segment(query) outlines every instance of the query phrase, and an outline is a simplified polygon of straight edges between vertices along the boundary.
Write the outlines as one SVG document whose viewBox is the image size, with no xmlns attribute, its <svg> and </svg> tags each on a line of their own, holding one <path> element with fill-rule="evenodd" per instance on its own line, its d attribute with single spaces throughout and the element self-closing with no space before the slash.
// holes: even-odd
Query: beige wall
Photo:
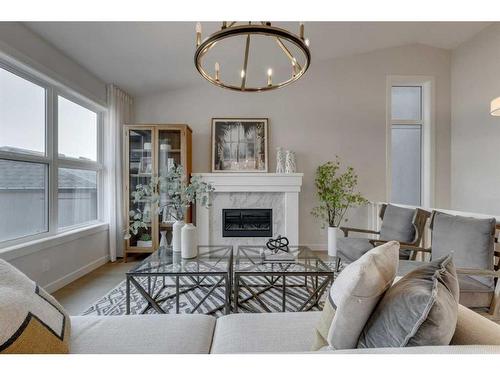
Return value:
<svg viewBox="0 0 500 375">
<path fill-rule="evenodd" d="M 463 210 L 496 215 L 500 214 L 500 165 L 499 161 L 500 139 L 500 118 L 489 116 L 490 100 L 500 95 L 500 24 L 493 24 L 455 50 L 452 55 L 452 78 L 451 93 L 452 97 L 451 168 L 451 207 L 456 210 Z"/>
<path fill-rule="evenodd" d="M 238 93 L 220 89 L 200 80 L 200 86 L 136 98 L 136 121 L 144 123 L 151 122 L 162 123 L 177 122 L 188 123 L 193 129 L 193 159 L 195 172 L 205 172 L 210 170 L 210 118 L 215 117 L 268 117 L 270 126 L 270 172 L 275 169 L 275 147 L 282 146 L 296 151 L 298 170 L 304 173 L 304 184 L 300 199 L 301 225 L 300 237 L 303 244 L 326 244 L 326 234 L 309 214 L 316 202 L 313 180 L 315 169 L 319 164 L 333 159 L 337 153 L 347 163 L 353 166 L 359 174 L 359 188 L 369 200 L 386 200 L 385 172 L 386 102 L 386 75 L 426 75 L 435 77 L 436 87 L 436 174 L 436 205 L 448 207 L 449 186 L 450 88 L 450 53 L 445 50 L 418 45 L 387 49 L 340 59 L 323 62 L 313 61 L 312 66 L 305 77 L 287 88 L 267 93 L 254 94 Z M 356 218 L 352 223 L 367 224 Z"/>
</svg>

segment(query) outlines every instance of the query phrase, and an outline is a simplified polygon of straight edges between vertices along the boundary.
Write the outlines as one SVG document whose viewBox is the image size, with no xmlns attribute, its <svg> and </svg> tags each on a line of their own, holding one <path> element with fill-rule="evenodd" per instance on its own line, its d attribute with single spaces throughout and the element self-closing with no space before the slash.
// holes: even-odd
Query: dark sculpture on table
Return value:
<svg viewBox="0 0 500 375">
<path fill-rule="evenodd" d="M 272 251 L 276 254 L 280 251 L 289 252 L 289 240 L 285 237 L 278 235 L 279 236 L 275 239 L 272 238 L 267 241 L 266 245 L 268 249 Z"/>
</svg>

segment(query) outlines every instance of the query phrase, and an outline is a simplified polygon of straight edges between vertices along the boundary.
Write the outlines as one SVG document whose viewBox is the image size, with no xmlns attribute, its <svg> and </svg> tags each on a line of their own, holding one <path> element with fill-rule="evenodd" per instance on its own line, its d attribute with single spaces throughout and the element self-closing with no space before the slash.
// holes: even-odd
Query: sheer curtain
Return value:
<svg viewBox="0 0 500 375">
<path fill-rule="evenodd" d="M 108 107 L 105 136 L 104 153 L 105 171 L 106 169 L 105 180 L 106 192 L 105 207 L 109 223 L 109 244 L 110 260 L 115 261 L 118 256 L 123 256 L 124 234 L 123 220 L 122 181 L 122 155 L 123 125 L 132 121 L 133 115 L 133 98 L 115 85 L 111 84 L 107 86 L 107 99 Z"/>
</svg>

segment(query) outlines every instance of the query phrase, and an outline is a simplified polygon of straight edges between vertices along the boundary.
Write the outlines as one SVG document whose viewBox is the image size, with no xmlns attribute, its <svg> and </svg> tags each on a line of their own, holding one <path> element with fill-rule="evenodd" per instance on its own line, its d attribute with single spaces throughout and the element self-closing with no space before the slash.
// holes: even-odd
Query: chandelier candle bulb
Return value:
<svg viewBox="0 0 500 375">
<path fill-rule="evenodd" d="M 245 71 L 243 70 L 242 69 L 240 74 L 241 78 L 244 78 L 245 76 Z"/>
<path fill-rule="evenodd" d="M 304 39 L 304 24 L 305 23 L 301 22 L 299 24 L 299 35 L 302 40 Z"/>
<path fill-rule="evenodd" d="M 267 82 L 268 86 L 272 86 L 272 70 L 270 67 L 267 72 Z"/>
<path fill-rule="evenodd" d="M 197 22 L 196 27 L 196 44 L 198 47 L 201 43 L 201 39 L 202 27 L 200 22 Z"/>
<path fill-rule="evenodd" d="M 305 41 L 304 41 L 307 47 L 311 46 L 310 45 L 310 43 L 309 39 L 305 39 Z"/>
<path fill-rule="evenodd" d="M 217 61 L 215 64 L 215 77 L 216 81 L 219 81 L 220 67 L 219 63 Z"/>
</svg>

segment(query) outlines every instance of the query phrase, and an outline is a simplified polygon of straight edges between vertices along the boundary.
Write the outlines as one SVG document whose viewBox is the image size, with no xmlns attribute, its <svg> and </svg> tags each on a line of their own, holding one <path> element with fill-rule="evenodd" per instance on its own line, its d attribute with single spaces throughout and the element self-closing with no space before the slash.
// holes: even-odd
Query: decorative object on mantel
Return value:
<svg viewBox="0 0 500 375">
<path fill-rule="evenodd" d="M 497 97 L 491 101 L 490 112 L 491 115 L 494 116 L 500 116 L 500 97 Z"/>
<path fill-rule="evenodd" d="M 214 118 L 212 121 L 212 172 L 268 172 L 268 120 L 264 118 L 246 119 L 234 119 Z"/>
<path fill-rule="evenodd" d="M 294 151 L 288 150 L 287 149 L 286 154 L 285 173 L 289 173 L 288 174 L 297 172 L 296 171 L 296 156 Z"/>
<path fill-rule="evenodd" d="M 312 215 L 320 219 L 328 224 L 328 256 L 337 256 L 337 238 L 339 234 L 339 227 L 343 220 L 346 213 L 349 208 L 365 204 L 369 202 L 358 192 L 353 192 L 357 185 L 358 178 L 353 168 L 348 166 L 343 173 L 340 173 L 341 166 L 339 157 L 337 156 L 335 161 L 331 161 L 319 166 L 316 171 L 315 184 L 320 205 L 312 210 Z"/>
<path fill-rule="evenodd" d="M 221 29 L 202 41 L 202 27 L 200 23 L 196 23 L 196 50 L 194 58 L 194 62 L 198 71 L 203 77 L 214 85 L 232 90 L 246 92 L 258 92 L 271 90 L 286 86 L 302 77 L 309 67 L 311 58 L 309 47 L 309 40 L 304 37 L 304 24 L 299 22 L 298 35 L 282 28 L 272 26 L 270 22 L 227 22 L 222 22 Z M 273 78 L 273 69 L 266 62 L 265 57 L 271 54 L 266 50 L 256 57 L 250 59 L 250 53 L 257 50 L 250 48 L 252 36 L 254 41 L 253 45 L 262 48 L 268 46 L 282 51 L 285 58 L 289 60 L 289 71 L 280 82 Z M 219 59 L 218 52 L 227 50 L 223 47 L 231 45 L 230 51 L 235 51 L 238 55 L 225 54 L 226 62 Z M 213 74 L 204 57 L 210 53 L 210 60 L 215 59 Z M 243 65 L 234 65 L 233 61 L 241 61 L 239 54 L 244 50 Z M 249 72 L 267 72 L 267 77 L 263 74 L 258 76 L 249 74 Z M 243 41 L 241 48 L 234 48 L 234 42 Z M 240 75 L 234 75 L 230 73 L 239 70 Z M 225 67 L 225 74 L 221 71 L 221 67 Z M 257 67 L 257 63 L 264 64 Z"/>
<path fill-rule="evenodd" d="M 172 238 L 172 246 L 174 252 L 181 252 L 182 237 L 181 231 L 184 224 L 184 220 L 187 209 L 196 201 L 203 207 L 209 207 L 209 195 L 214 189 L 212 185 L 202 181 L 199 177 L 193 176 L 190 182 L 188 182 L 182 166 L 177 166 L 168 171 L 164 176 L 156 177 L 152 177 L 149 184 L 145 185 L 137 185 L 136 190 L 131 193 L 134 203 L 147 201 L 146 207 L 150 205 L 157 207 L 156 212 L 158 214 L 162 213 L 168 208 L 169 212 L 176 220 L 173 225 Z M 148 224 L 145 221 L 145 212 L 141 211 L 139 207 L 129 211 L 131 222 L 126 231 L 125 239 L 137 234 L 140 228 L 148 228 Z M 166 199 L 160 199 L 166 196 Z"/>
<path fill-rule="evenodd" d="M 188 259 L 196 257 L 198 254 L 198 240 L 197 229 L 192 223 L 188 223 L 183 226 L 181 232 L 182 232 L 181 241 L 181 254 L 182 258 Z"/>
<path fill-rule="evenodd" d="M 277 149 L 276 160 L 276 173 L 285 173 L 285 153 L 282 147 L 278 147 Z"/>
<path fill-rule="evenodd" d="M 289 250 L 289 242 L 288 238 L 280 235 L 278 235 L 276 239 L 271 238 L 267 241 L 266 246 L 269 250 L 272 250 L 275 254 L 279 251 L 283 251 L 288 252 Z"/>
</svg>

